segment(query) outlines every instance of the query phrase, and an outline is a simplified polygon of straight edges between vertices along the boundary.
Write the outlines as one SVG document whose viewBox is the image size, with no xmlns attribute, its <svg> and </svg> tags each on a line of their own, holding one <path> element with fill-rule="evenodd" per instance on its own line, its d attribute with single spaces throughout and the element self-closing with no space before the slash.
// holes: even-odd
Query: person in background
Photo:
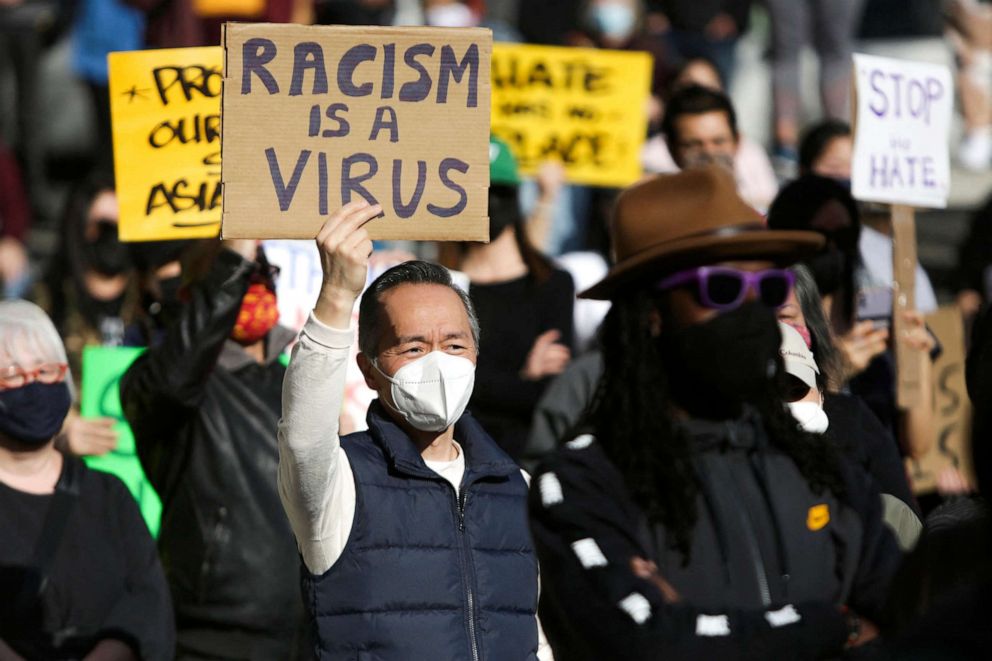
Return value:
<svg viewBox="0 0 992 661">
<path fill-rule="evenodd" d="M 851 63 L 854 36 L 860 19 L 865 0 L 765 0 L 771 22 L 772 44 L 774 133 L 776 166 L 785 179 L 794 177 L 797 162 L 801 106 L 800 85 L 800 56 L 805 45 L 810 44 L 817 54 L 819 66 L 820 105 L 824 116 L 833 119 L 847 119 L 849 112 L 849 94 Z"/>
<path fill-rule="evenodd" d="M 698 134 L 701 139 L 705 139 L 703 129 L 708 129 L 712 137 L 709 148 L 713 152 L 718 148 L 718 136 L 726 137 L 728 127 L 733 135 L 735 145 L 731 156 L 721 156 L 734 172 L 740 194 L 758 210 L 766 210 L 779 189 L 767 154 L 760 145 L 737 132 L 736 117 L 717 70 L 711 62 L 702 58 L 696 58 L 687 62 L 675 77 L 669 92 L 665 114 L 673 113 L 673 119 L 683 118 L 670 124 L 672 128 L 648 139 L 642 152 L 642 163 L 646 171 L 655 173 L 676 172 L 681 166 L 673 159 L 672 142 L 669 132 L 683 127 Z M 681 93 L 696 85 L 712 92 L 707 94 L 696 91 Z"/>
<path fill-rule="evenodd" d="M 74 13 L 72 31 L 72 66 L 75 73 L 86 85 L 95 115 L 94 150 L 96 167 L 109 172 L 113 170 L 113 149 L 108 82 L 107 54 L 111 52 L 138 50 L 143 47 L 144 15 L 132 7 L 126 6 L 122 0 L 83 0 L 78 3 Z"/>
<path fill-rule="evenodd" d="M 878 311 L 859 308 L 859 300 L 864 301 L 870 270 L 864 265 L 865 253 L 859 249 L 864 230 L 861 225 L 859 208 L 846 188 L 834 180 L 814 175 L 806 175 L 786 186 L 773 203 L 766 220 L 771 229 L 814 230 L 826 237 L 825 249 L 803 261 L 811 270 L 843 362 L 844 370 L 839 382 L 848 385 L 853 393 L 859 395 L 899 442 L 900 449 L 909 456 L 918 457 L 926 453 L 933 443 L 931 406 L 923 406 L 901 413 L 896 406 L 895 366 L 889 331 L 892 313 L 891 305 Z M 916 350 L 929 352 L 936 347 L 934 338 L 926 330 L 920 312 L 905 312 L 908 334 L 901 339 Z M 921 353 L 923 401 L 930 402 L 930 361 Z M 883 286 L 879 301 L 891 303 L 891 280 Z M 888 259 L 891 265 L 891 242 Z M 921 310 L 925 302 L 917 303 Z"/>
<path fill-rule="evenodd" d="M 73 373 L 80 374 L 82 347 L 89 345 L 122 346 L 126 326 L 133 320 L 137 304 L 137 293 L 132 285 L 133 267 L 127 245 L 118 240 L 119 209 L 112 176 L 97 172 L 79 183 L 70 193 L 63 216 L 58 253 L 53 257 L 45 277 L 47 305 L 51 308 L 53 321 L 65 341 Z"/>
<path fill-rule="evenodd" d="M 973 319 L 983 306 L 992 299 L 992 193 L 983 204 L 970 215 L 968 232 L 958 248 L 957 285 L 958 283 L 957 304 L 967 320 Z"/>
<path fill-rule="evenodd" d="M 0 301 L 0 540 L 0 657 L 6 661 L 77 659 L 92 661 L 167 661 L 173 658 L 175 636 L 169 593 L 152 538 L 128 489 L 113 475 L 89 470 L 81 460 L 57 451 L 53 443 L 71 406 L 71 380 L 66 353 L 55 327 L 39 307 L 23 300 Z"/>
<path fill-rule="evenodd" d="M 624 191 L 618 200 L 612 223 L 617 262 L 605 279 L 581 295 L 614 300 L 603 329 L 604 376 L 582 429 L 536 472 L 530 493 L 531 524 L 542 569 L 541 617 L 557 659 L 756 658 L 824 658 L 874 638 L 888 582 L 901 556 L 881 517 L 881 500 L 865 475 L 839 459 L 831 444 L 798 428 L 781 401 L 779 335 L 774 311 L 786 301 L 793 277 L 782 268 L 824 242 L 814 232 L 766 231 L 761 217 L 736 194 L 733 180 L 723 168 L 712 166 L 651 178 Z"/>
<path fill-rule="evenodd" d="M 811 174 L 833 179 L 849 188 L 851 177 L 851 165 L 853 154 L 853 139 L 850 126 L 847 122 L 828 118 L 807 128 L 800 142 L 798 155 L 800 176 Z"/>
<path fill-rule="evenodd" d="M 30 288 L 32 276 L 28 251 L 26 244 L 31 216 L 30 202 L 22 180 L 20 169 L 14 154 L 0 141 L 0 296 L 13 298 L 25 296 Z"/>
<path fill-rule="evenodd" d="M 798 333 L 803 341 L 803 347 L 794 344 L 792 354 L 801 355 L 808 365 L 812 363 L 814 380 L 804 379 L 799 392 L 808 398 L 796 416 L 802 426 L 807 419 L 821 427 L 841 451 L 873 477 L 883 494 L 889 494 L 909 508 L 917 521 L 920 514 L 919 506 L 912 494 L 898 447 L 892 435 L 859 397 L 841 392 L 841 364 L 813 277 L 805 266 L 797 265 L 791 269 L 795 275 L 795 285 L 786 303 L 776 311 L 778 320 Z M 789 356 L 783 355 L 787 372 L 790 366 Z M 810 370 L 804 370 L 804 375 L 809 378 Z"/>
<path fill-rule="evenodd" d="M 361 201 L 346 205 L 327 220 L 316 237 L 324 275 L 320 293 L 290 360 L 284 391 L 284 415 L 279 427 L 279 489 L 303 559 L 305 597 L 316 634 L 316 652 L 321 659 L 348 661 L 371 651 L 381 661 L 425 661 L 437 659 L 549 660 L 548 649 L 540 644 L 537 610 L 538 570 L 526 519 L 526 476 L 465 409 L 472 395 L 481 331 L 469 296 L 454 284 L 447 268 L 416 260 L 388 269 L 366 288 L 372 244 L 363 225 L 381 213 L 381 207 Z M 368 431 L 340 437 L 336 412 L 344 397 L 346 366 L 354 336 L 351 314 L 360 295 L 357 360 L 368 386 L 379 394 L 367 411 Z"/>
<path fill-rule="evenodd" d="M 140 292 L 140 304 L 137 317 L 125 330 L 124 346 L 157 346 L 164 339 L 167 329 L 178 319 L 183 309 L 183 295 L 189 291 L 183 289 L 183 282 L 181 261 L 184 253 L 193 249 L 197 242 L 189 241 L 166 241 L 136 242 L 128 245 L 132 261 L 135 267 L 138 288 Z"/>
<path fill-rule="evenodd" d="M 162 339 L 137 358 L 121 380 L 121 405 L 134 434 L 137 452 L 146 476 L 162 500 L 163 511 L 158 543 L 175 606 L 178 659 L 299 659 L 307 647 L 300 596 L 297 549 L 278 497 L 276 429 L 281 413 L 282 381 L 286 370 L 278 359 L 295 334 L 277 325 L 274 274 L 254 241 L 224 242 L 205 241 L 183 255 L 187 297 L 168 324 Z"/>
<path fill-rule="evenodd" d="M 975 0 L 952 0 L 944 4 L 948 25 L 947 35 L 953 45 L 957 67 L 956 86 L 959 92 L 964 131 L 956 152 L 958 162 L 965 168 L 978 172 L 987 172 L 992 166 L 992 4 Z"/>
<path fill-rule="evenodd" d="M 568 273 L 558 269 L 530 243 L 519 204 L 517 190 L 520 181 L 515 160 L 506 143 L 494 138 L 490 143 L 490 185 L 489 192 L 490 243 L 464 243 L 459 268 L 470 280 L 469 292 L 482 329 L 482 336 L 487 348 L 479 354 L 477 365 L 478 378 L 468 408 L 500 447 L 515 460 L 519 460 L 525 446 L 535 405 L 552 377 L 562 372 L 570 360 L 573 344 L 573 322 L 574 285 Z"/>
<path fill-rule="evenodd" d="M 88 346 L 123 346 L 126 326 L 136 317 L 138 305 L 137 290 L 132 281 L 133 267 L 127 246 L 118 240 L 118 205 L 112 177 L 108 174 L 97 171 L 79 183 L 70 191 L 63 216 L 58 251 L 50 261 L 44 280 L 43 298 L 65 343 L 71 374 L 81 379 L 83 350 Z M 66 422 L 64 433 L 58 440 L 59 447 L 79 456 L 106 454 L 116 447 L 119 435 L 112 428 L 117 422 L 111 418 L 80 418 L 78 403 L 74 403 Z"/>
<path fill-rule="evenodd" d="M 819 384 L 819 371 L 815 358 L 797 329 L 780 321 L 780 328 L 783 338 L 780 352 L 784 363 L 785 401 L 801 429 L 809 433 L 820 434 L 836 445 L 844 460 L 853 463 L 869 474 L 880 491 L 883 512 L 882 519 L 889 527 L 904 552 L 912 549 L 918 539 L 922 525 L 919 512 L 908 504 L 913 501 L 902 463 L 894 443 L 868 409 L 854 397 L 828 394 Z M 891 493 L 880 481 L 878 473 L 899 491 L 899 495 Z"/>
<path fill-rule="evenodd" d="M 721 78 L 728 87 L 733 79 L 736 61 L 736 43 L 748 31 L 751 0 L 648 0 L 646 22 L 649 30 L 663 33 L 675 52 L 685 60 L 703 58 L 715 64 Z"/>
<path fill-rule="evenodd" d="M 256 21 L 274 23 L 295 23 L 310 24 L 313 19 L 313 0 L 263 0 L 259 2 L 224 2 L 214 3 L 201 0 L 123 0 L 124 3 L 141 11 L 145 16 L 145 29 L 144 40 L 149 48 L 173 48 L 219 45 L 221 38 L 221 26 L 226 21 Z"/>
</svg>

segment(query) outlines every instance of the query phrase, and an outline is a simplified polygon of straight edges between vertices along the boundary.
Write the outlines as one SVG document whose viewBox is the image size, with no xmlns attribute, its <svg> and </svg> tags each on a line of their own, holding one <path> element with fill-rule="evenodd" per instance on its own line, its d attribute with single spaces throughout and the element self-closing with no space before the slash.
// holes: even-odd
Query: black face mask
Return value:
<svg viewBox="0 0 992 661">
<path fill-rule="evenodd" d="M 804 262 L 811 272 L 821 296 L 827 296 L 835 293 L 841 289 L 845 282 L 845 275 L 847 268 L 847 256 L 836 247 L 832 246 L 825 251 L 813 256 Z"/>
<path fill-rule="evenodd" d="M 744 403 L 773 386 L 777 373 L 777 359 L 781 338 L 774 312 L 759 302 L 748 302 L 734 310 L 721 314 L 709 321 L 679 329 L 664 329 L 659 339 L 659 346 L 669 379 L 671 392 L 676 404 L 696 418 L 725 419 L 739 416 Z"/>
<path fill-rule="evenodd" d="M 71 401 L 69 389 L 65 382 L 47 384 L 36 381 L 17 388 L 0 391 L 0 434 L 28 446 L 40 447 L 52 439 L 60 429 L 71 405 Z"/>
<path fill-rule="evenodd" d="M 182 285 L 182 276 L 175 276 L 157 281 L 161 296 L 156 298 L 146 292 L 143 296 L 143 306 L 158 328 L 165 328 L 181 314 L 182 306 L 179 296 L 179 291 Z"/>
<path fill-rule="evenodd" d="M 86 242 L 83 246 L 83 258 L 86 265 L 90 268 L 104 275 L 111 276 L 119 275 L 131 267 L 130 256 L 126 245 L 118 241 L 117 224 L 102 220 L 97 222 L 98 232 L 96 240 L 92 242 Z"/>
<path fill-rule="evenodd" d="M 509 227 L 514 225 L 521 214 L 516 190 L 505 186 L 494 187 L 490 188 L 489 203 L 490 227 L 490 241 L 495 240 Z"/>
</svg>

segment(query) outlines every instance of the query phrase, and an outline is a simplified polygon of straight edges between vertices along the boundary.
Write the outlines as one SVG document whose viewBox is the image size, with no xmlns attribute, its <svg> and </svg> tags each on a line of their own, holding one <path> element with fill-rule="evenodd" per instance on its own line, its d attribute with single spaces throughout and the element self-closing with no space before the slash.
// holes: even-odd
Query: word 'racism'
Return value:
<svg viewBox="0 0 992 661">
<path fill-rule="evenodd" d="M 313 104 L 299 122 L 309 138 L 345 138 L 356 130 L 349 118 L 348 100 L 369 97 L 393 102 L 376 108 L 368 138 L 369 142 L 385 139 L 394 144 L 400 140 L 398 113 L 393 104 L 448 104 L 454 86 L 463 87 L 465 108 L 478 107 L 480 56 L 478 45 L 472 43 L 456 54 L 454 46 L 417 43 L 398 51 L 396 44 L 357 44 L 346 50 L 337 62 L 327 63 L 322 45 L 311 40 L 294 44 L 291 66 L 280 66 L 278 47 L 272 39 L 255 37 L 242 44 L 241 95 L 273 95 L 326 97 L 334 102 Z M 425 191 L 429 169 L 434 169 L 442 187 L 457 195 L 457 201 L 447 206 L 427 203 L 426 212 L 441 218 L 455 216 L 465 208 L 468 199 L 466 190 L 456 179 L 469 173 L 469 164 L 457 157 L 442 158 L 432 168 L 422 159 L 405 167 L 417 170 L 412 193 L 402 195 L 404 160 L 397 158 L 388 164 L 380 164 L 376 155 L 363 151 L 333 157 L 340 162 L 330 165 L 328 152 L 304 148 L 284 159 L 273 146 L 263 149 L 281 212 L 289 210 L 304 172 L 316 169 L 318 185 L 317 210 L 322 216 L 328 213 L 329 187 L 338 185 L 342 205 L 357 195 L 371 203 L 379 203 L 367 188 L 380 172 L 391 171 L 392 209 L 399 218 L 411 218 L 418 210 Z M 333 171 L 340 171 L 339 181 L 331 182 Z"/>
</svg>

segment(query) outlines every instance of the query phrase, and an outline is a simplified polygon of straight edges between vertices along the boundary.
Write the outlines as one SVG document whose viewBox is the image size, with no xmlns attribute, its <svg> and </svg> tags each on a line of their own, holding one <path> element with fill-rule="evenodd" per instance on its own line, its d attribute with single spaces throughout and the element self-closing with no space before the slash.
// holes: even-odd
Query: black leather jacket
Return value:
<svg viewBox="0 0 992 661">
<path fill-rule="evenodd" d="M 281 414 L 281 390 L 285 368 L 277 359 L 293 334 L 278 326 L 269 333 L 265 363 L 259 364 L 229 338 L 255 265 L 228 251 L 221 252 L 205 280 L 192 288 L 192 297 L 161 343 L 139 358 L 122 379 L 121 394 L 124 411 L 132 427 L 141 464 L 164 503 L 159 548 L 175 605 L 179 647 L 222 658 L 290 658 L 303 620 L 296 544 L 277 492 L 277 424 Z"/>
</svg>

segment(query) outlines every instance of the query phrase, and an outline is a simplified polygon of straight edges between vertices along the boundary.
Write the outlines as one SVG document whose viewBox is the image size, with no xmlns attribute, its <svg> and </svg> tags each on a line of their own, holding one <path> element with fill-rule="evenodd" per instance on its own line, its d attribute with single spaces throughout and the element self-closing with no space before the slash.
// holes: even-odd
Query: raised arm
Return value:
<svg viewBox="0 0 992 661">
<path fill-rule="evenodd" d="M 346 456 L 340 446 L 338 421 L 344 397 L 347 362 L 354 337 L 351 321 L 353 308 L 365 285 L 372 246 L 364 225 L 382 211 L 362 201 L 349 204 L 328 219 L 316 237 L 323 270 L 323 282 L 314 310 L 293 350 L 283 386 L 283 409 L 278 431 L 279 455 L 279 492 L 307 568 L 314 574 L 320 574 L 330 568 L 343 550 L 350 533 L 355 504 L 354 480 Z"/>
<path fill-rule="evenodd" d="M 125 415 L 133 429 L 139 454 L 146 472 L 160 494 L 167 490 L 168 458 L 179 456 L 174 446 L 178 431 L 201 402 L 206 382 L 234 325 L 254 267 L 253 263 L 233 250 L 222 249 L 214 260 L 206 278 L 191 288 L 191 298 L 184 306 L 181 314 L 168 330 L 162 343 L 150 349 L 136 360 L 121 380 L 121 399 Z"/>
</svg>

